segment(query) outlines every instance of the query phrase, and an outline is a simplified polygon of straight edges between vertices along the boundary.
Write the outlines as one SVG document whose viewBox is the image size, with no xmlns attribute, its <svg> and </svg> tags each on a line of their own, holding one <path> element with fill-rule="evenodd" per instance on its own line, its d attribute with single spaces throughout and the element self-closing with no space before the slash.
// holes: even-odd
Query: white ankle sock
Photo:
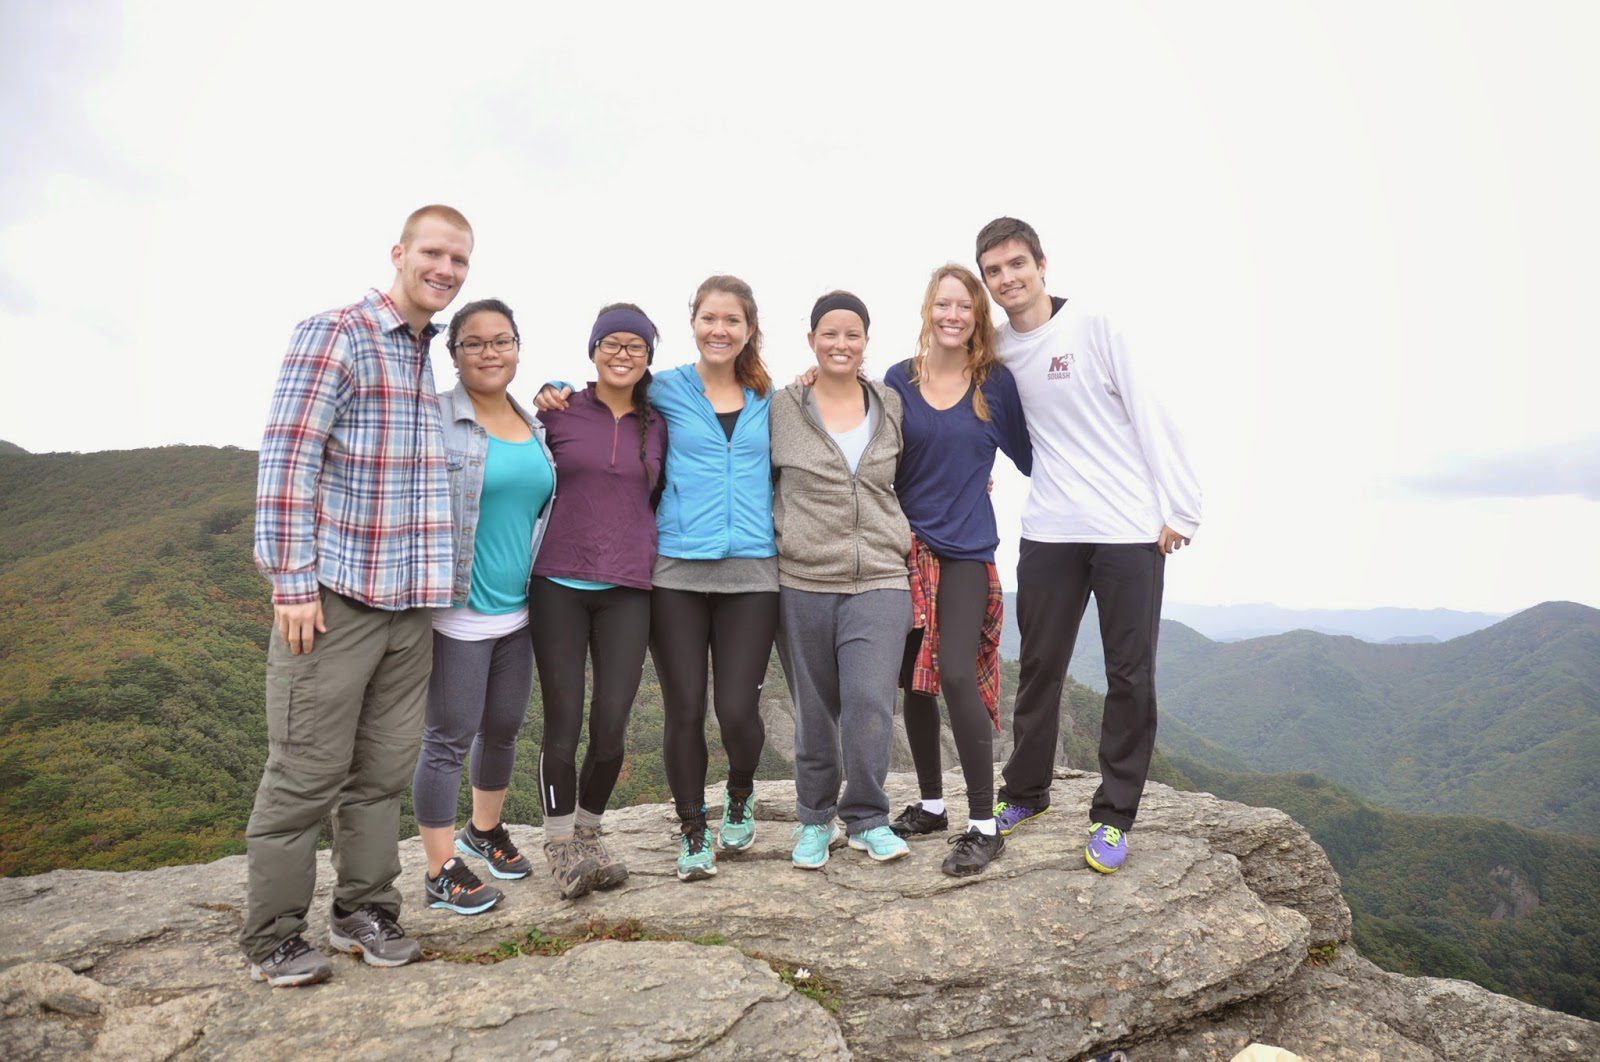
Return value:
<svg viewBox="0 0 1600 1062">
<path fill-rule="evenodd" d="M 969 830 L 974 831 L 990 836 L 996 835 L 997 830 L 995 820 L 992 818 L 980 820 L 969 820 L 968 826 Z"/>
<path fill-rule="evenodd" d="M 924 799 L 919 800 L 922 809 L 933 815 L 943 814 L 946 810 L 945 801 L 942 799 Z"/>
</svg>

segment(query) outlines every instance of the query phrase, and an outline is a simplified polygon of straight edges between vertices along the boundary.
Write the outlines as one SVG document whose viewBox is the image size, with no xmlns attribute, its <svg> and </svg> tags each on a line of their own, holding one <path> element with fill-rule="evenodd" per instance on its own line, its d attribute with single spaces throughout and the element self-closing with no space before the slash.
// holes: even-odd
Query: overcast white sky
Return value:
<svg viewBox="0 0 1600 1062">
<path fill-rule="evenodd" d="M 33 451 L 119 449 L 185 442 L 256 448 L 273 377 L 294 321 L 391 282 L 387 253 L 408 210 L 438 200 L 463 209 L 479 235 L 464 299 L 497 295 L 514 305 L 526 340 L 521 393 L 546 375 L 586 378 L 583 346 L 595 309 L 612 299 L 639 301 L 664 329 L 658 365 L 692 359 L 686 300 L 708 272 L 737 272 L 756 288 L 774 374 L 784 380 L 808 363 L 805 314 L 817 293 L 848 286 L 874 311 L 869 368 L 909 355 L 926 275 L 944 260 L 971 261 L 975 231 L 999 213 L 1025 217 L 1043 234 L 1051 290 L 1111 311 L 1156 374 L 1201 463 L 1207 514 L 1198 539 L 1168 566 L 1169 600 L 1310 607 L 1433 606 L 1508 611 L 1556 597 L 1600 604 L 1594 532 L 1600 525 L 1600 326 L 1593 311 L 1600 274 L 1600 5 L 1585 3 L 883 4 L 595 5 L 595 13 L 479 4 L 32 4 L 1 2 L 0 329 L 5 351 L 0 436 Z M 1024 481 L 1007 467 L 997 490 L 1010 582 Z M 442 388 L 455 379 L 441 344 L 434 363 Z"/>
</svg>

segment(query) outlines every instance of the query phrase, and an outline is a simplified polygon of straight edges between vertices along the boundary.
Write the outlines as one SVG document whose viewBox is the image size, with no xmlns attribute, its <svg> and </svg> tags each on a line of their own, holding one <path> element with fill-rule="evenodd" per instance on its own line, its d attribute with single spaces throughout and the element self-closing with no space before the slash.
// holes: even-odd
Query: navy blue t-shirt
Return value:
<svg viewBox="0 0 1600 1062">
<path fill-rule="evenodd" d="M 884 380 L 902 399 L 904 443 L 894 486 L 902 509 L 914 533 L 939 556 L 950 559 L 992 562 L 1000 536 L 987 487 L 997 448 L 1005 453 L 1023 474 L 1031 475 L 1032 449 L 1014 378 L 1003 365 L 994 364 L 982 388 L 990 419 L 981 422 L 972 406 L 972 388 L 952 407 L 939 411 L 930 406 L 910 381 L 910 360 L 891 366 Z"/>
</svg>

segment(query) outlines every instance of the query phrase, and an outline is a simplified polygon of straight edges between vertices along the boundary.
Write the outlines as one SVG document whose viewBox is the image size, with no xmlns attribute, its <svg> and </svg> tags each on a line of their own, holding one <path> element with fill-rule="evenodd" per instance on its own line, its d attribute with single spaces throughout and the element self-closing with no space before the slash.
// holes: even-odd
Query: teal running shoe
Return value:
<svg viewBox="0 0 1600 1062">
<path fill-rule="evenodd" d="M 755 833 L 754 792 L 741 795 L 725 794 L 722 819 L 717 835 L 719 848 L 725 851 L 743 851 L 753 844 Z"/>
<path fill-rule="evenodd" d="M 792 854 L 792 864 L 802 869 L 816 870 L 822 868 L 829 859 L 831 845 L 839 838 L 841 832 L 837 823 L 797 826 L 793 836 L 797 839 Z"/>
<path fill-rule="evenodd" d="M 681 822 L 679 835 L 680 854 L 677 860 L 677 875 L 679 880 L 686 882 L 706 879 L 716 875 L 715 856 L 707 840 L 706 809 L 703 805 L 698 814 Z"/>
<path fill-rule="evenodd" d="M 1033 807 L 1001 801 L 994 806 L 994 816 L 1000 836 L 1007 837 L 1020 825 L 1042 815 L 1049 810 L 1049 805 Z"/>
<path fill-rule="evenodd" d="M 867 852 L 874 861 L 885 862 L 902 858 L 910 854 L 908 844 L 888 826 L 882 825 L 849 837 L 848 843 L 851 848 Z"/>
</svg>

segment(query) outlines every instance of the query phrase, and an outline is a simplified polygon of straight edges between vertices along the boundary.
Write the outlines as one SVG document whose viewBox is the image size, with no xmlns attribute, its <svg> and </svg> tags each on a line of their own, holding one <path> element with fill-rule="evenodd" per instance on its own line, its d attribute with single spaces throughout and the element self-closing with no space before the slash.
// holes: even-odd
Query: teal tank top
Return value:
<svg viewBox="0 0 1600 1062">
<path fill-rule="evenodd" d="M 532 563 L 532 538 L 537 519 L 549 500 L 554 489 L 554 474 L 538 441 L 508 442 L 489 436 L 480 500 L 468 607 L 487 615 L 501 615 L 518 611 L 527 605 L 527 589 Z"/>
</svg>

